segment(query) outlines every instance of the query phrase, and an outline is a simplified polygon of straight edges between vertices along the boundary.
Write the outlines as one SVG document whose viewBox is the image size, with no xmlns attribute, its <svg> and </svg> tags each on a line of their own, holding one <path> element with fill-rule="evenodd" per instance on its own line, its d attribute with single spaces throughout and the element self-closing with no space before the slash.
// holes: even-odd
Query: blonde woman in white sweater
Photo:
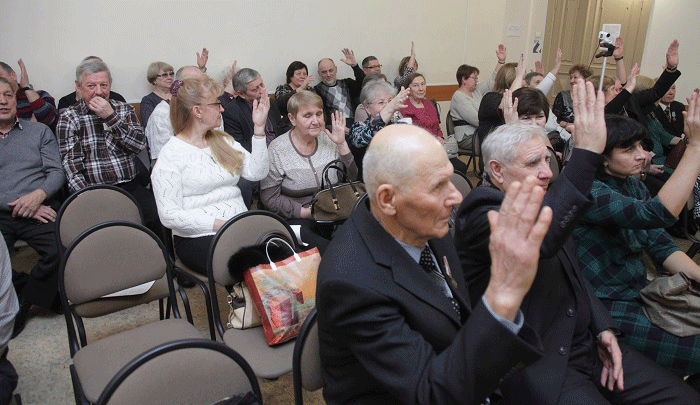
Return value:
<svg viewBox="0 0 700 405">
<path fill-rule="evenodd" d="M 269 165 L 264 129 L 270 103 L 267 94 L 253 105 L 254 134 L 251 154 L 226 133 L 214 130 L 221 124 L 221 113 L 223 109 L 217 97 L 222 94 L 221 85 L 205 75 L 176 82 L 172 85 L 171 119 L 176 135 L 168 141 L 161 151 L 151 177 L 161 223 L 173 231 L 175 251 L 184 264 L 199 273 L 206 274 L 206 263 L 209 244 L 217 230 L 229 219 L 247 210 L 237 184 L 241 177 L 253 181 L 259 181 L 267 176 Z"/>
</svg>

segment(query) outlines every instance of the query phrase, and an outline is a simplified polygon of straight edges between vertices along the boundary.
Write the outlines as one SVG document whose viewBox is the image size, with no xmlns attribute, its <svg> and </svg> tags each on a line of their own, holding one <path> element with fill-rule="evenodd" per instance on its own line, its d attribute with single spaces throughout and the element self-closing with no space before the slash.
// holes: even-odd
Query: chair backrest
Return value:
<svg viewBox="0 0 700 405">
<path fill-rule="evenodd" d="M 551 148 L 548 147 L 549 150 L 551 155 L 550 162 L 549 161 L 550 168 L 552 172 L 552 177 L 550 180 L 550 184 L 554 182 L 559 176 L 560 172 L 559 164 L 555 154 L 555 151 Z"/>
<path fill-rule="evenodd" d="M 142 224 L 143 218 L 136 200 L 125 191 L 115 186 L 102 185 L 88 187 L 74 194 L 65 201 L 58 213 L 56 223 L 57 228 L 56 232 L 58 248 L 62 250 L 68 246 L 83 232 L 98 224 L 110 221 L 124 221 Z"/>
<path fill-rule="evenodd" d="M 450 135 L 454 135 L 455 133 L 455 128 L 454 121 L 449 111 L 448 112 L 446 118 L 446 131 L 448 136 Z"/>
<path fill-rule="evenodd" d="M 162 242 L 149 230 L 141 225 L 127 222 L 107 222 L 95 226 L 78 236 L 65 253 L 61 265 L 59 279 L 59 288 L 64 307 L 71 308 L 101 300 L 106 295 L 121 291 L 151 281 L 161 280 L 166 276 L 171 299 L 175 298 L 170 262 Z M 121 297 L 127 307 L 134 306 L 143 303 L 143 294 Z M 133 305 L 129 305 L 129 300 L 133 296 Z M 125 309 L 122 304 L 119 309 Z"/>
<path fill-rule="evenodd" d="M 229 275 L 228 262 L 232 254 L 244 247 L 263 243 L 267 236 L 273 233 L 283 237 L 294 247 L 298 246 L 297 240 L 291 227 L 280 217 L 273 213 L 265 211 L 247 211 L 236 216 L 228 221 L 220 228 L 211 244 L 208 263 L 208 273 L 211 281 L 224 286 L 234 284 L 234 279 Z"/>
<path fill-rule="evenodd" d="M 302 392 L 302 388 L 308 391 L 315 391 L 322 388 L 323 384 L 318 334 L 317 315 L 317 310 L 314 308 L 309 314 L 301 328 L 296 340 L 293 357 L 293 378 L 295 401 L 295 405 L 300 405 L 303 403 Z"/>
<path fill-rule="evenodd" d="M 462 195 L 463 199 L 469 194 L 472 189 L 472 185 L 469 181 L 462 173 L 455 171 L 452 175 L 451 180 L 453 184 Z"/>
<path fill-rule="evenodd" d="M 141 403 L 160 404 L 195 404 L 208 405 L 232 396 L 252 392 L 257 398 L 258 402 L 262 404 L 262 397 L 257 380 L 250 366 L 237 352 L 223 344 L 205 339 L 188 339 L 170 342 L 152 349 L 142 354 L 121 369 L 104 389 L 97 402 L 98 405 L 137 404 Z"/>
</svg>

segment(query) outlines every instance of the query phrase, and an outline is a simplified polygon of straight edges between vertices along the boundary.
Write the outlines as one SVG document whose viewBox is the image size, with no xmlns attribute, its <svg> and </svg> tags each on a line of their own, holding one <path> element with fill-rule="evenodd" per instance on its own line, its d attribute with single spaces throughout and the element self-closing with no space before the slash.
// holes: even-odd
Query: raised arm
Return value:
<svg viewBox="0 0 700 405">
<path fill-rule="evenodd" d="M 620 83 L 624 85 L 627 83 L 627 76 L 623 59 L 624 51 L 624 42 L 621 36 L 618 36 L 615 43 L 615 49 L 613 55 L 615 61 L 616 67 L 616 76 Z"/>
</svg>

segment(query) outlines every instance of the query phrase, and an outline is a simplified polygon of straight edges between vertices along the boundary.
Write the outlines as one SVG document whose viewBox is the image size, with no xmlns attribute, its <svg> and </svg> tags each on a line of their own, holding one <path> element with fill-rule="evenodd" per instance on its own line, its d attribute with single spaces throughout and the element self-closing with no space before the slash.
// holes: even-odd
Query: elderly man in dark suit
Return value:
<svg viewBox="0 0 700 405">
<path fill-rule="evenodd" d="M 260 100 L 261 96 L 267 92 L 261 76 L 256 70 L 248 68 L 242 68 L 235 73 L 232 78 L 232 85 L 238 97 L 226 104 L 222 117 L 225 131 L 244 147 L 247 151 L 251 152 L 254 125 L 252 119 L 252 108 L 254 100 Z M 284 122 L 275 102 L 271 104 L 265 128 L 265 134 L 268 146 L 273 139 L 289 130 L 291 128 Z M 259 182 L 250 182 L 242 178 L 238 184 L 245 202 L 249 208 L 252 201 L 253 193 L 259 189 Z"/>
<path fill-rule="evenodd" d="M 618 344 L 615 333 L 619 333 L 605 307 L 592 293 L 586 281 L 581 277 L 574 247 L 570 234 L 589 202 L 589 193 L 596 171 L 601 165 L 606 139 L 603 92 L 596 95 L 592 83 L 578 83 L 573 89 L 575 117 L 575 147 L 570 162 L 544 197 L 544 204 L 553 210 L 553 220 L 541 246 L 538 273 L 521 307 L 525 317 L 543 341 L 545 354 L 541 359 L 507 379 L 502 386 L 503 404 L 687 404 L 700 403 L 697 393 L 682 381 L 637 352 Z M 549 164 L 548 140 L 542 128 L 520 124 L 504 125 L 494 131 L 484 143 L 482 149 L 489 185 L 474 188 L 459 208 L 456 224 L 456 244 L 472 297 L 481 295 L 494 276 L 492 262 L 500 259 L 494 256 L 487 242 L 492 237 L 487 214 L 505 204 L 504 193 L 513 182 L 521 181 L 527 176 L 535 176 L 541 186 L 546 188 L 552 176 Z"/>
<path fill-rule="evenodd" d="M 541 356 L 540 339 L 525 322 L 519 307 L 534 277 L 540 243 L 551 219 L 551 211 L 546 207 L 538 217 L 543 191 L 532 178 L 512 185 L 500 212 L 489 213 L 493 232 L 490 249 L 496 259 L 491 269 L 494 277 L 474 308 L 469 305 L 469 296 L 455 249 L 447 232 L 452 209 L 462 198 L 450 180 L 453 168 L 439 142 L 425 130 L 410 125 L 393 125 L 380 130 L 370 144 L 363 163 L 369 202 L 363 201 L 338 232 L 325 253 L 319 269 L 317 288 L 318 326 L 326 403 L 332 404 L 480 404 L 495 391 L 501 381 Z"/>
</svg>

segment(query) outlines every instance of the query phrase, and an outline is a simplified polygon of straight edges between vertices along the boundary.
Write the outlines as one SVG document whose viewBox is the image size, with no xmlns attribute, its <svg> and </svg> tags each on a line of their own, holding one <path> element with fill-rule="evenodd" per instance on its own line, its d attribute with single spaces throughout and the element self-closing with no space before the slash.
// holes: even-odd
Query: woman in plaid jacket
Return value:
<svg viewBox="0 0 700 405">
<path fill-rule="evenodd" d="M 590 283 L 595 293 L 610 311 L 613 318 L 624 333 L 622 340 L 678 375 L 683 376 L 700 372 L 700 336 L 677 337 L 650 323 L 644 312 L 639 292 L 647 283 L 643 252 L 646 251 L 655 263 L 672 273 L 683 271 L 691 278 L 700 281 L 700 269 L 684 252 L 680 251 L 664 228 L 673 224 L 687 201 L 700 169 L 700 104 L 697 91 L 693 94 L 687 119 L 689 143 L 684 156 L 675 172 L 653 199 L 644 185 L 635 175 L 640 174 L 646 163 L 647 155 L 640 144 L 645 135 L 643 127 L 634 120 L 619 116 L 606 117 L 608 138 L 604 154 L 604 161 L 591 190 L 592 205 L 573 234 L 578 243 L 577 251 L 583 275 Z"/>
</svg>

